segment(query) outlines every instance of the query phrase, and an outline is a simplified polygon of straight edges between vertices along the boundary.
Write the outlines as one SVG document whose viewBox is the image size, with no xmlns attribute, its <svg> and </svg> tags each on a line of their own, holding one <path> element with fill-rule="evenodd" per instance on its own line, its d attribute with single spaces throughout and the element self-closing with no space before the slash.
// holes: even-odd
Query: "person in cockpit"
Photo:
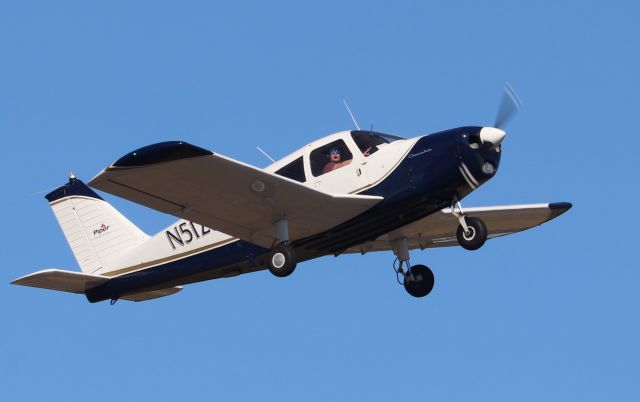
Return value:
<svg viewBox="0 0 640 402">
<path fill-rule="evenodd" d="M 328 162 L 326 164 L 323 169 L 322 174 L 335 170 L 339 168 L 347 165 L 351 163 L 353 159 L 349 159 L 342 161 L 342 152 L 339 146 L 334 146 L 329 148 L 326 155 L 327 155 Z"/>
</svg>

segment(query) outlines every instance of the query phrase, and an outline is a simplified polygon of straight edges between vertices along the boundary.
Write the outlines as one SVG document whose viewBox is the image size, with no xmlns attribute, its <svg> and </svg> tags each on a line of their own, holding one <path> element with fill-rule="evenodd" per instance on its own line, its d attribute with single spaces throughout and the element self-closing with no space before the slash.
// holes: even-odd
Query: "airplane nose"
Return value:
<svg viewBox="0 0 640 402">
<path fill-rule="evenodd" d="M 480 131 L 480 139 L 482 143 L 489 143 L 494 145 L 494 146 L 498 145 L 502 142 L 506 135 L 505 131 L 497 128 L 491 127 L 483 127 Z"/>
</svg>

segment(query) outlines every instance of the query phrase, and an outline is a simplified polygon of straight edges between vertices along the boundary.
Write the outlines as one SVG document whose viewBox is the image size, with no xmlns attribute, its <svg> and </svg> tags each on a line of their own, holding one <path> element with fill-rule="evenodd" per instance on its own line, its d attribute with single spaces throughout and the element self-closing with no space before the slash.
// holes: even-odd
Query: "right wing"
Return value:
<svg viewBox="0 0 640 402">
<path fill-rule="evenodd" d="M 292 180 L 183 142 L 165 142 L 138 149 L 115 162 L 94 178 L 89 184 L 93 187 L 174 216 L 195 222 L 269 249 L 276 239 L 273 228 L 275 222 L 286 216 L 289 228 L 289 237 L 292 241 L 325 231 L 360 214 L 381 201 L 382 196 L 338 195 L 319 191 Z"/>
<path fill-rule="evenodd" d="M 401 237 L 406 237 L 409 249 L 457 246 L 456 233 L 459 223 L 457 218 L 451 214 L 451 210 L 448 208 L 423 218 L 387 235 L 381 236 L 375 240 L 349 248 L 345 253 L 365 253 L 371 251 L 383 251 L 392 250 L 391 241 Z M 557 217 L 573 206 L 569 203 L 560 203 L 516 205 L 469 208 L 464 209 L 465 214 L 470 217 L 476 217 L 482 219 L 486 225 L 489 239 L 511 234 L 537 226 Z"/>
</svg>

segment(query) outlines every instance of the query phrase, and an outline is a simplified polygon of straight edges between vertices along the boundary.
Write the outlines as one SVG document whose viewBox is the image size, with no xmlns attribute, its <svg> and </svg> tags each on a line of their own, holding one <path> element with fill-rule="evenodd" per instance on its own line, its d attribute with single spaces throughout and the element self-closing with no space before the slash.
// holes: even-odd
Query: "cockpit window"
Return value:
<svg viewBox="0 0 640 402">
<path fill-rule="evenodd" d="M 300 157 L 275 172 L 277 174 L 288 178 L 294 180 L 305 183 L 306 179 L 304 171 L 303 159 L 304 158 Z"/>
<path fill-rule="evenodd" d="M 365 157 L 367 157 L 378 151 L 378 145 L 392 142 L 404 139 L 404 138 L 388 134 L 379 133 L 370 131 L 352 131 L 351 135 L 356 144 Z"/>
<path fill-rule="evenodd" d="M 310 155 L 310 159 L 312 174 L 316 177 L 345 166 L 351 163 L 353 156 L 343 140 L 337 140 L 312 151 Z"/>
</svg>

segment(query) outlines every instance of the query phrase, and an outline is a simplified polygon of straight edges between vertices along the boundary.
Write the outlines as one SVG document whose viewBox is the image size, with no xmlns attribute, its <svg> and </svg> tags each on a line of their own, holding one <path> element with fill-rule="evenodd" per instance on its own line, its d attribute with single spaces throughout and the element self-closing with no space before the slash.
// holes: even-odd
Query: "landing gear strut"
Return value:
<svg viewBox="0 0 640 402">
<path fill-rule="evenodd" d="M 394 270 L 396 274 L 398 282 L 402 284 L 407 292 L 412 296 L 418 298 L 424 297 L 430 293 L 434 286 L 435 278 L 431 269 L 424 265 L 419 265 L 411 266 L 409 262 L 409 254 L 407 241 L 405 236 L 396 240 L 392 241 L 392 246 L 399 262 L 399 266 L 397 269 L 394 263 Z M 403 264 L 406 268 L 406 272 L 403 268 Z M 400 279 L 402 276 L 402 282 Z"/>
<path fill-rule="evenodd" d="M 476 250 L 483 246 L 487 239 L 488 232 L 485 224 L 481 219 L 473 217 L 467 217 L 463 210 L 459 202 L 456 202 L 451 208 L 452 214 L 457 217 L 460 223 L 457 230 L 456 235 L 458 242 L 462 247 L 468 250 Z M 458 208 L 459 212 L 455 210 Z"/>
<path fill-rule="evenodd" d="M 283 217 L 274 223 L 273 227 L 277 245 L 273 247 L 269 255 L 269 269 L 272 274 L 277 277 L 285 277 L 291 274 L 296 269 L 297 261 L 294 249 L 289 245 L 288 222 L 286 217 Z"/>
</svg>

